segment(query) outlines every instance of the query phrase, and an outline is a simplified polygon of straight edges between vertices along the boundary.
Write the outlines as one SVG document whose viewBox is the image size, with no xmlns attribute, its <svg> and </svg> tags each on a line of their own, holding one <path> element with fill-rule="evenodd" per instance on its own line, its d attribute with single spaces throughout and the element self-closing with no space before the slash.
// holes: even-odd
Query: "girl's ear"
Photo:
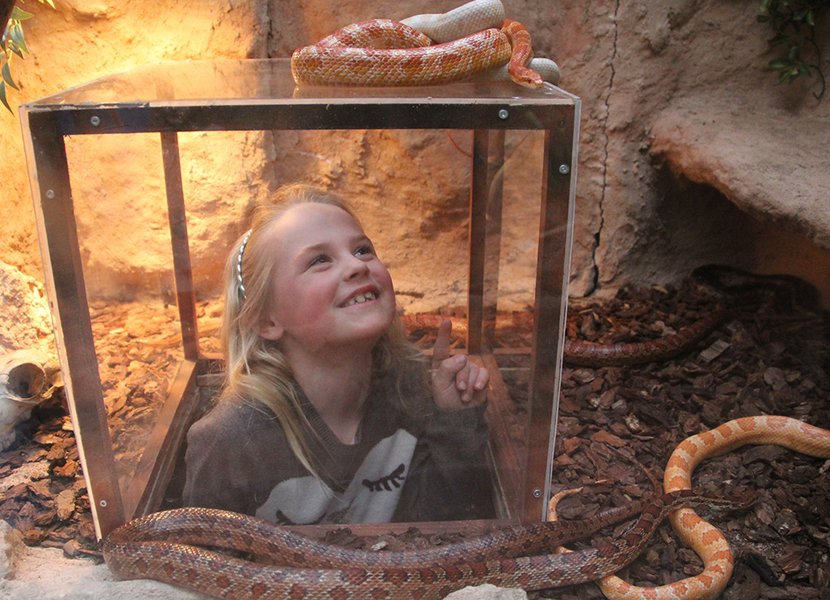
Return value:
<svg viewBox="0 0 830 600">
<path fill-rule="evenodd" d="M 278 341 L 282 336 L 284 332 L 284 328 L 277 322 L 270 317 L 265 317 L 260 323 L 259 330 L 259 334 L 262 338 L 274 341 Z"/>
</svg>

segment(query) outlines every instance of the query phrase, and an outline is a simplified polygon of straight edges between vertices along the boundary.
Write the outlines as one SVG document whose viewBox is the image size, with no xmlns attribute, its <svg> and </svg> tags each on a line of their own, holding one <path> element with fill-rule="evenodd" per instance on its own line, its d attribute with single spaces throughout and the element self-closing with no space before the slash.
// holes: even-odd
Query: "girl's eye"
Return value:
<svg viewBox="0 0 830 600">
<path fill-rule="evenodd" d="M 318 255 L 313 258 L 309 263 L 309 267 L 313 267 L 317 265 L 325 263 L 329 261 L 329 257 L 325 255 Z"/>
<path fill-rule="evenodd" d="M 374 255 L 374 249 L 370 244 L 366 244 L 358 247 L 355 251 L 355 255 L 358 256 L 370 255 Z"/>
</svg>

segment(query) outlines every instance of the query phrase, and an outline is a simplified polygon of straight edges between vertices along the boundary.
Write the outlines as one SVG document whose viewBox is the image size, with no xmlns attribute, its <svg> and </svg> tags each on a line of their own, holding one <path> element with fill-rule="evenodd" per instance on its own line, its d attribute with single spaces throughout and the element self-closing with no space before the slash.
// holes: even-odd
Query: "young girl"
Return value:
<svg viewBox="0 0 830 600">
<path fill-rule="evenodd" d="M 227 509 L 286 524 L 436 520 L 493 517 L 492 491 L 485 458 L 487 434 L 483 413 L 489 374 L 462 355 L 449 356 L 450 323 L 446 320 L 439 329 L 431 366 L 407 339 L 398 318 L 392 279 L 352 212 L 336 196 L 314 187 L 295 185 L 279 189 L 273 203 L 256 208 L 251 228 L 234 247 L 225 271 L 225 309 L 222 336 L 226 365 L 226 384 L 215 408 L 191 427 L 187 440 L 184 504 Z"/>
</svg>

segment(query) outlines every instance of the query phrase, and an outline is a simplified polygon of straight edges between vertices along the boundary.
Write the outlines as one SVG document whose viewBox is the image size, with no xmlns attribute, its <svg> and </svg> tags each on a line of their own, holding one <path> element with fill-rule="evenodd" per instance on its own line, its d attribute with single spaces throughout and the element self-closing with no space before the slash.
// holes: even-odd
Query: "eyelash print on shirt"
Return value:
<svg viewBox="0 0 830 600">
<path fill-rule="evenodd" d="M 391 491 L 392 487 L 399 488 L 405 479 L 404 474 L 405 466 L 402 462 L 397 468 L 388 475 L 384 476 L 379 479 L 373 481 L 368 479 L 363 479 L 362 484 L 371 491 Z"/>
</svg>

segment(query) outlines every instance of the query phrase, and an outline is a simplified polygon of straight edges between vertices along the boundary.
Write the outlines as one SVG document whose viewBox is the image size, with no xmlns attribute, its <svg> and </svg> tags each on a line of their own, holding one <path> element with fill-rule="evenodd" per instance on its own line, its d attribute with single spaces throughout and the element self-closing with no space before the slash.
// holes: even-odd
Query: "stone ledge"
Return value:
<svg viewBox="0 0 830 600">
<path fill-rule="evenodd" d="M 827 144 L 830 133 L 830 118 L 824 115 L 799 116 L 779 110 L 738 107 L 734 102 L 708 99 L 669 107 L 657 115 L 651 126 L 651 155 L 665 161 L 673 171 L 694 182 L 711 185 L 742 210 L 759 218 L 775 222 L 806 237 L 821 248 L 830 249 L 830 158 L 827 153 Z"/>
</svg>

